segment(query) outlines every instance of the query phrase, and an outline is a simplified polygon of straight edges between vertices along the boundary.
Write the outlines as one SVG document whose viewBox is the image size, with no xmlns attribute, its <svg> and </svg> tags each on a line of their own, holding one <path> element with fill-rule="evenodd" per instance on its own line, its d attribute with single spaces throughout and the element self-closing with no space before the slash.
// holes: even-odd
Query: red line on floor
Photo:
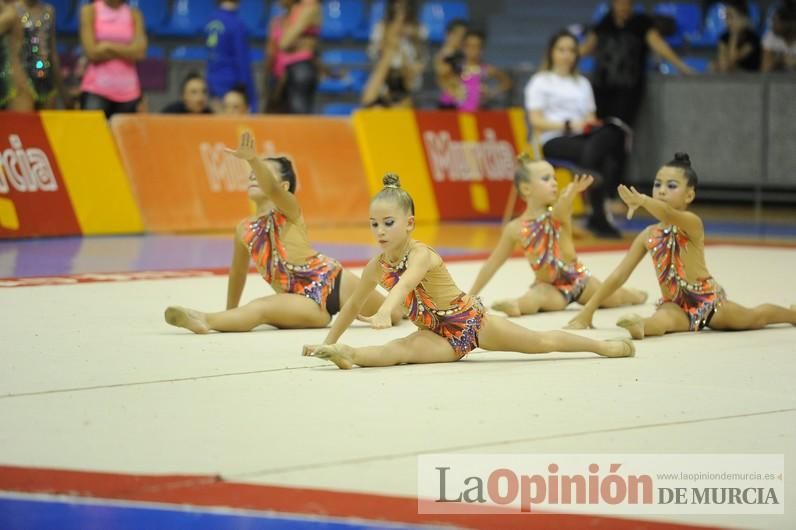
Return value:
<svg viewBox="0 0 796 530">
<path fill-rule="evenodd" d="M 543 513 L 526 514 L 454 515 L 439 514 L 421 515 L 417 513 L 417 500 L 413 498 L 260 485 L 226 482 L 218 477 L 185 475 L 164 476 L 138 475 L 10 466 L 0 466 L 0 490 L 20 492 L 161 503 L 210 507 L 220 507 L 312 516 L 321 516 L 431 525 L 445 525 L 476 530 L 495 530 L 523 528 L 529 530 L 557 529 L 562 530 L 579 530 L 585 528 L 596 530 L 703 530 L 708 527 L 597 516 Z"/>
</svg>

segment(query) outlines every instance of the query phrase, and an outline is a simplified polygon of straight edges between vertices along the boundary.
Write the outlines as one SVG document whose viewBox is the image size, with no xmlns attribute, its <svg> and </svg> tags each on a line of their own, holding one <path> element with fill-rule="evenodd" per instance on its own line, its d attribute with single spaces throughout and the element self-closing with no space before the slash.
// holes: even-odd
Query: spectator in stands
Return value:
<svg viewBox="0 0 796 530">
<path fill-rule="evenodd" d="M 287 12 L 271 21 L 268 40 L 266 44 L 266 76 L 269 93 L 267 112 L 299 114 L 313 113 L 315 96 L 319 75 L 318 71 L 317 52 L 322 14 L 318 0 L 278 0 Z"/>
<path fill-rule="evenodd" d="M 716 66 L 718 71 L 723 72 L 745 71 L 752 72 L 759 71 L 761 62 L 761 47 L 760 38 L 755 30 L 751 26 L 749 18 L 749 7 L 746 0 L 724 0 L 725 7 L 727 30 L 720 37 L 718 48 L 718 56 Z"/>
<path fill-rule="evenodd" d="M 796 0 L 785 0 L 773 15 L 771 27 L 764 36 L 762 44 L 763 50 L 762 70 L 765 72 L 778 71 L 796 72 Z"/>
<path fill-rule="evenodd" d="M 21 25 L 12 0 L 0 0 L 0 110 L 15 110 L 14 105 L 17 92 L 17 86 L 23 83 L 19 61 L 22 30 Z"/>
<path fill-rule="evenodd" d="M 25 83 L 18 87 L 17 101 L 15 103 L 15 110 L 29 111 L 56 108 L 57 97 L 59 95 L 67 108 L 69 105 L 64 87 L 56 44 L 55 18 L 56 14 L 52 5 L 36 0 L 26 0 L 16 2 L 17 14 L 21 22 L 23 31 L 21 45 L 21 66 L 25 75 Z"/>
<path fill-rule="evenodd" d="M 482 56 L 485 37 L 481 31 L 469 30 L 464 41 L 464 62 L 458 85 L 451 91 L 444 91 L 440 99 L 440 104 L 448 108 L 455 108 L 462 111 L 471 112 L 487 107 L 490 101 L 494 101 L 508 93 L 512 86 L 512 82 L 510 78 L 504 71 L 482 62 Z M 491 81 L 495 82 L 498 86 L 488 83 Z"/>
<path fill-rule="evenodd" d="M 96 0 L 92 3 L 82 5 L 80 13 L 80 38 L 83 51 L 89 62 L 81 83 L 81 108 L 85 110 L 103 110 L 108 118 L 115 113 L 131 113 L 136 111 L 142 93 L 135 62 L 146 58 L 147 41 L 143 16 L 137 8 L 130 7 L 124 0 Z"/>
<path fill-rule="evenodd" d="M 622 236 L 617 229 L 608 219 L 605 209 L 605 191 L 607 187 L 616 187 L 619 183 L 621 158 L 624 150 L 624 131 L 615 125 L 602 123 L 597 120 L 594 94 L 588 80 L 577 71 L 579 57 L 576 37 L 566 30 L 561 30 L 550 39 L 541 68 L 530 80 L 525 90 L 525 105 L 534 134 L 542 144 L 544 157 L 562 159 L 572 162 L 582 171 L 592 173 L 598 180 L 588 191 L 592 211 L 586 227 L 597 236 L 617 238 Z"/>
<path fill-rule="evenodd" d="M 403 80 L 404 88 L 410 95 L 422 88 L 422 73 L 428 61 L 428 35 L 426 29 L 418 23 L 416 5 L 414 0 L 387 0 L 384 19 L 373 27 L 367 52 L 376 65 L 384 55 L 389 53 L 391 57 L 387 78 L 395 83 L 399 79 Z M 388 31 L 392 31 L 393 35 L 390 39 L 386 39 Z M 397 44 L 389 41 L 397 39 Z M 397 51 L 391 50 L 397 46 Z"/>
<path fill-rule="evenodd" d="M 463 71 L 464 59 L 464 53 L 462 49 L 468 29 L 466 21 L 458 18 L 448 23 L 445 34 L 445 39 L 440 49 L 435 56 L 433 63 L 437 85 L 440 93 L 455 93 L 461 86 L 460 77 Z M 453 107 L 440 101 L 438 107 L 444 109 Z"/>
<path fill-rule="evenodd" d="M 400 39 L 400 22 L 394 22 L 387 29 L 384 35 L 381 55 L 370 74 L 363 90 L 361 101 L 362 107 L 411 107 L 413 103 L 409 87 L 413 76 L 409 68 L 396 69 L 392 67 L 394 56 L 401 54 Z"/>
<path fill-rule="evenodd" d="M 247 98 L 247 92 L 245 87 L 241 85 L 238 85 L 231 88 L 224 96 L 222 100 L 221 113 L 228 115 L 248 115 L 250 110 L 250 105 Z"/>
<path fill-rule="evenodd" d="M 653 26 L 653 19 L 645 14 L 633 12 L 632 0 L 612 0 L 610 11 L 588 33 L 580 48 L 581 56 L 596 54 L 595 72 L 592 78 L 596 100 L 598 116 L 602 118 L 610 117 L 617 118 L 631 127 L 634 126 L 645 89 L 646 83 L 648 54 L 651 49 L 673 65 L 680 73 L 693 74 L 693 70 L 680 59 Z"/>
<path fill-rule="evenodd" d="M 199 74 L 195 72 L 190 72 L 183 81 L 181 89 L 182 99 L 179 101 L 171 103 L 162 109 L 161 113 L 172 114 L 211 114 L 212 110 L 208 106 L 208 92 L 207 85 L 203 77 Z"/>
<path fill-rule="evenodd" d="M 241 85 L 245 87 L 247 99 L 250 103 L 252 112 L 257 108 L 257 97 L 251 69 L 251 59 L 246 26 L 239 14 L 239 0 L 217 0 L 218 7 L 205 27 L 206 45 L 209 53 L 206 73 L 211 107 L 216 111 L 221 111 L 222 99 L 227 92 L 235 86 Z"/>
</svg>

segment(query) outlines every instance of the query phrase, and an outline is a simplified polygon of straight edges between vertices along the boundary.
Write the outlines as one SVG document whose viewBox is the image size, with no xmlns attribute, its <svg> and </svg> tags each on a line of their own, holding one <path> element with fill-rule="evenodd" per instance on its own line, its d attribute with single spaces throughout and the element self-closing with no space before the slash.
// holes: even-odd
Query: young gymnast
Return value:
<svg viewBox="0 0 796 530">
<path fill-rule="evenodd" d="M 384 187 L 372 200 L 370 208 L 371 229 L 383 252 L 368 263 L 358 286 L 331 327 L 323 345 L 305 345 L 302 354 L 329 360 L 344 370 L 356 365 L 365 367 L 394 365 L 406 363 L 428 363 L 457 361 L 475 348 L 526 353 L 571 352 L 590 351 L 606 357 L 626 357 L 635 355 L 631 340 L 599 341 L 559 331 L 534 332 L 499 317 L 487 317 L 480 300 L 461 291 L 453 281 L 441 257 L 431 248 L 410 238 L 414 227 L 414 204 L 409 194 L 400 188 L 398 176 L 389 174 L 384 177 Z M 407 337 L 379 346 L 355 348 L 336 342 L 358 314 L 378 283 L 389 290 L 389 295 L 374 316 L 362 318 L 378 329 L 391 327 L 390 316 L 398 306 L 404 305 L 410 319 L 419 329 Z"/>
<path fill-rule="evenodd" d="M 796 324 L 796 305 L 789 309 L 771 304 L 764 304 L 751 309 L 727 300 L 724 290 L 710 274 L 706 266 L 704 254 L 704 231 L 701 219 L 687 209 L 695 197 L 697 176 L 686 153 L 677 153 L 674 158 L 660 169 L 655 177 L 653 197 L 642 194 L 633 188 L 619 187 L 620 198 L 628 205 L 628 219 L 639 208 L 644 208 L 660 222 L 649 226 L 636 237 L 627 255 L 587 304 L 569 323 L 569 329 L 581 329 L 591 327 L 593 314 L 601 302 L 622 286 L 648 250 L 655 265 L 662 296 L 654 313 L 649 319 L 632 314 L 620 318 L 616 324 L 627 329 L 634 340 L 669 333 L 701 330 L 706 327 L 716 330 L 746 330 L 759 329 L 769 324 L 784 323 Z"/>
<path fill-rule="evenodd" d="M 21 55 L 22 65 L 26 79 L 26 85 L 20 88 L 14 110 L 27 111 L 56 108 L 56 98 L 59 94 L 66 107 L 70 106 L 65 92 L 57 49 L 56 36 L 55 10 L 53 6 L 38 0 L 27 0 L 16 3 L 17 14 L 23 27 L 23 35 Z M 63 12 L 60 16 L 67 16 Z"/>
<path fill-rule="evenodd" d="M 240 222 L 236 228 L 234 250 L 229 276 L 226 312 L 207 313 L 176 306 L 166 308 L 165 318 L 168 323 L 201 334 L 210 331 L 248 331 L 261 324 L 266 324 L 280 328 L 319 328 L 325 326 L 356 289 L 359 279 L 334 259 L 319 253 L 311 247 L 299 202 L 295 196 L 296 178 L 291 162 L 283 157 L 261 159 L 256 156 L 254 137 L 249 133 L 244 133 L 236 150 L 227 149 L 228 153 L 248 162 L 252 170 L 249 179 L 248 195 L 256 203 L 256 215 Z M 260 273 L 277 293 L 256 299 L 239 308 L 239 302 L 246 282 L 250 256 Z M 384 297 L 374 291 L 364 301 L 363 314 L 373 315 L 383 303 Z M 392 313 L 392 323 L 398 323 L 401 318 L 400 309 Z"/>
<path fill-rule="evenodd" d="M 533 162 L 525 155 L 521 155 L 515 175 L 515 184 L 518 194 L 526 202 L 526 208 L 522 215 L 506 225 L 497 246 L 481 269 L 470 291 L 471 295 L 478 295 L 497 271 L 511 255 L 517 243 L 522 247 L 535 274 L 535 281 L 528 291 L 520 297 L 496 301 L 491 307 L 511 317 L 533 314 L 539 311 L 556 311 L 565 309 L 571 302 L 588 303 L 601 284 L 577 258 L 572 236 L 572 205 L 574 198 L 592 184 L 593 178 L 589 175 L 579 175 L 557 196 L 557 186 L 553 168 L 548 162 L 540 161 Z M 600 307 L 612 307 L 643 303 L 647 297 L 646 293 L 632 289 L 620 289 L 601 302 Z"/>
</svg>

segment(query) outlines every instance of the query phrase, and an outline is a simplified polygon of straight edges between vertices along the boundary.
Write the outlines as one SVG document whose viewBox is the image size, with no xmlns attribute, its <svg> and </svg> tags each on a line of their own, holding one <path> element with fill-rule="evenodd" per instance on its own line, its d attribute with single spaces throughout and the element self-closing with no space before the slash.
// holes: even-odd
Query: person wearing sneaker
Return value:
<svg viewBox="0 0 796 530">
<path fill-rule="evenodd" d="M 546 158 L 562 159 L 574 163 L 584 172 L 595 175 L 596 184 L 589 188 L 588 195 L 592 212 L 587 223 L 587 228 L 598 237 L 621 238 L 621 232 L 609 221 L 605 208 L 606 190 L 619 184 L 625 145 L 625 132 L 618 126 L 597 120 L 595 98 L 590 82 L 577 71 L 579 56 L 577 40 L 570 31 L 562 30 L 551 37 L 541 68 L 530 80 L 525 89 L 525 105 L 531 125 L 541 144 L 543 153 Z"/>
</svg>

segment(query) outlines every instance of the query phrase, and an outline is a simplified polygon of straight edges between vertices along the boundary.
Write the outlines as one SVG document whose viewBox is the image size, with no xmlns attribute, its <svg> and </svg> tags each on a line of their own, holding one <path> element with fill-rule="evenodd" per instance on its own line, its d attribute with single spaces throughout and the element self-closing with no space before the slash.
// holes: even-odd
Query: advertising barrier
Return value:
<svg viewBox="0 0 796 530">
<path fill-rule="evenodd" d="M 40 113 L 4 113 L 0 126 L 0 238 L 12 238 L 140 232 L 143 228 L 124 173 L 119 162 L 113 141 L 102 113 L 49 111 Z"/>
<path fill-rule="evenodd" d="M 352 126 L 349 120 L 329 118 L 273 116 L 240 119 L 217 116 L 118 116 L 111 121 L 122 158 L 133 186 L 147 230 L 155 231 L 231 230 L 238 221 L 253 211 L 247 195 L 249 164 L 225 153 L 225 148 L 236 146 L 239 136 L 247 130 L 255 135 L 258 153 L 264 156 L 286 156 L 292 160 L 297 174 L 297 195 L 308 223 L 339 223 L 364 222 L 367 218 L 369 196 Z"/>
</svg>

